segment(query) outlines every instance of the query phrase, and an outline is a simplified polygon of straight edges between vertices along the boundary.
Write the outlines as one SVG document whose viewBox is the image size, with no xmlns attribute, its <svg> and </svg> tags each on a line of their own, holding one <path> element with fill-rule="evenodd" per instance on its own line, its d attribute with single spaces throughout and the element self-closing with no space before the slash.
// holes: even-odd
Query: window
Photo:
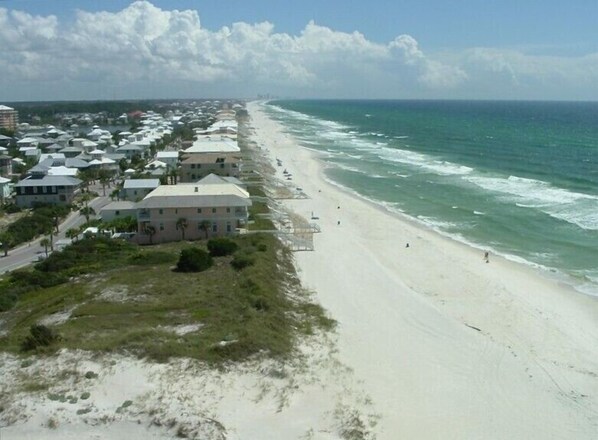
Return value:
<svg viewBox="0 0 598 440">
<path fill-rule="evenodd" d="M 226 164 L 222 163 L 220 164 L 220 168 L 224 169 L 223 168 L 226 166 L 224 165 Z"/>
<path fill-rule="evenodd" d="M 178 208 L 175 208 L 175 214 L 178 214 Z"/>
<path fill-rule="evenodd" d="M 116 210 L 115 213 L 116 216 L 119 216 L 120 215 L 120 211 L 118 210 Z"/>
<path fill-rule="evenodd" d="M 231 222 L 227 222 L 226 227 L 227 232 L 231 232 L 232 230 Z"/>
<path fill-rule="evenodd" d="M 212 208 L 212 213 L 216 213 L 216 208 Z"/>
<path fill-rule="evenodd" d="M 196 179 L 196 175 L 194 174 L 192 174 L 191 177 L 194 181 Z"/>
<path fill-rule="evenodd" d="M 214 223 L 212 225 L 212 232 L 216 233 L 218 230 L 217 225 L 218 224 Z"/>
<path fill-rule="evenodd" d="M 164 230 L 164 225 L 165 224 L 161 223 L 159 225 L 159 230 L 162 231 Z"/>
<path fill-rule="evenodd" d="M 230 207 L 227 207 L 226 210 L 227 213 L 230 213 L 231 212 Z"/>
<path fill-rule="evenodd" d="M 191 169 L 195 169 L 196 168 L 195 164 L 191 164 Z"/>
<path fill-rule="evenodd" d="M 197 213 L 200 214 L 202 213 L 202 209 L 201 208 L 197 208 Z"/>
<path fill-rule="evenodd" d="M 201 164 L 197 164 L 197 168 L 200 169 L 201 168 Z"/>
<path fill-rule="evenodd" d="M 134 195 L 137 195 L 137 190 L 134 190 Z"/>
<path fill-rule="evenodd" d="M 163 214 L 163 209 L 159 209 L 159 214 Z"/>
</svg>

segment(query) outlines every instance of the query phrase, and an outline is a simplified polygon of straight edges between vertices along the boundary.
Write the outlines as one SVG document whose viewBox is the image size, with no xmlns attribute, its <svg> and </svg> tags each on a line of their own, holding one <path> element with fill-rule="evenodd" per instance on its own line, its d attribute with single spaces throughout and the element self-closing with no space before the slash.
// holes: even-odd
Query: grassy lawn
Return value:
<svg viewBox="0 0 598 440">
<path fill-rule="evenodd" d="M 191 246 L 205 248 L 205 241 L 166 244 L 140 248 L 126 243 L 115 247 L 108 240 L 90 239 L 75 252 L 76 260 L 52 256 L 32 272 L 37 283 L 28 289 L 5 280 L 2 296 L 14 291 L 18 295 L 11 309 L 0 314 L 1 326 L 9 332 L 0 338 L 0 348 L 17 353 L 31 326 L 50 316 L 54 318 L 48 324 L 61 338 L 41 352 L 51 352 L 62 347 L 104 352 L 115 351 L 161 360 L 174 356 L 192 357 L 213 363 L 242 360 L 258 354 L 277 357 L 291 355 L 298 337 L 311 333 L 317 328 L 328 328 L 333 325 L 321 308 L 313 303 L 296 278 L 292 264 L 292 253 L 269 234 L 251 234 L 233 238 L 240 248 L 236 252 L 251 258 L 253 264 L 236 271 L 230 264 L 234 256 L 216 257 L 211 269 L 198 273 L 181 273 L 173 270 L 181 250 Z M 36 280 L 41 268 L 51 271 L 53 276 L 68 275 L 66 283 L 44 287 Z"/>
</svg>

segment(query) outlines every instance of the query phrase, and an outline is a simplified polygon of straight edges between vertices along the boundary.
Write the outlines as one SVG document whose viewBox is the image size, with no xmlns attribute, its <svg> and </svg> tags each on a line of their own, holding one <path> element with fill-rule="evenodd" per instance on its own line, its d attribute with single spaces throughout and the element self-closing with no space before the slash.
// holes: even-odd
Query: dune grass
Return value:
<svg viewBox="0 0 598 440">
<path fill-rule="evenodd" d="M 45 288 L 38 287 L 21 294 L 13 309 L 0 315 L 8 334 L 0 338 L 0 348 L 17 353 L 31 326 L 49 317 L 63 318 L 47 321 L 61 339 L 50 347 L 39 349 L 43 352 L 52 352 L 62 347 L 103 352 L 125 352 L 162 361 L 174 356 L 197 358 L 212 363 L 243 360 L 256 355 L 287 356 L 292 353 L 298 339 L 318 328 L 330 328 L 333 324 L 318 305 L 312 303 L 308 293 L 301 288 L 294 272 L 291 252 L 270 234 L 251 234 L 232 238 L 239 247 L 234 256 L 214 257 L 214 267 L 199 273 L 180 273 L 173 270 L 181 250 L 186 247 L 205 248 L 206 242 L 173 243 L 143 248 L 126 245 L 111 253 L 103 249 L 104 243 L 97 243 L 103 251 L 102 259 L 86 265 L 77 263 L 74 267 L 61 267 L 72 276 L 67 283 Z M 230 265 L 237 253 L 250 260 L 250 264 L 239 270 Z"/>
</svg>

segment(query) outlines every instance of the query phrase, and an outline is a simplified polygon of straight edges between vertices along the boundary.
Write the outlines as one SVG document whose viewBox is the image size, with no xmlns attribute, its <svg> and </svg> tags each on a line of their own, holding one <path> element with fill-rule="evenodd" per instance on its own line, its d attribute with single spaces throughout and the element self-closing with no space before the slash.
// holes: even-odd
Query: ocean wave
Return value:
<svg viewBox="0 0 598 440">
<path fill-rule="evenodd" d="M 507 178 L 478 176 L 466 176 L 465 180 L 486 190 L 503 194 L 509 196 L 511 201 L 517 206 L 525 208 L 537 209 L 552 217 L 575 225 L 581 228 L 591 230 L 598 230 L 598 197 L 583 193 L 574 192 L 566 189 L 555 187 L 544 181 L 513 176 Z"/>
<path fill-rule="evenodd" d="M 471 173 L 473 169 L 466 166 L 453 163 L 446 161 L 436 160 L 429 156 L 419 153 L 407 150 L 390 148 L 383 147 L 379 155 L 380 159 L 388 160 L 394 162 L 405 164 L 421 168 L 421 169 L 441 175 L 465 175 Z"/>
<path fill-rule="evenodd" d="M 438 219 L 431 217 L 420 215 L 416 217 L 420 222 L 422 222 L 436 230 L 437 229 L 442 229 L 444 230 L 452 228 L 459 228 L 460 224 L 456 223 Z"/>
</svg>

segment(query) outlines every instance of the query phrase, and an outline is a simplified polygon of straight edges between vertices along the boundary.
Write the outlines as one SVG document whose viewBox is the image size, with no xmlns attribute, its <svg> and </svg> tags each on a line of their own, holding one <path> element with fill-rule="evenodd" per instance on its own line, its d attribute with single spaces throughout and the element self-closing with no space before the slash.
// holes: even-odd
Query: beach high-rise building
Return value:
<svg viewBox="0 0 598 440">
<path fill-rule="evenodd" d="M 18 122 L 18 112 L 13 108 L 4 105 L 0 105 L 0 128 L 4 128 L 10 130 L 16 130 Z"/>
</svg>

